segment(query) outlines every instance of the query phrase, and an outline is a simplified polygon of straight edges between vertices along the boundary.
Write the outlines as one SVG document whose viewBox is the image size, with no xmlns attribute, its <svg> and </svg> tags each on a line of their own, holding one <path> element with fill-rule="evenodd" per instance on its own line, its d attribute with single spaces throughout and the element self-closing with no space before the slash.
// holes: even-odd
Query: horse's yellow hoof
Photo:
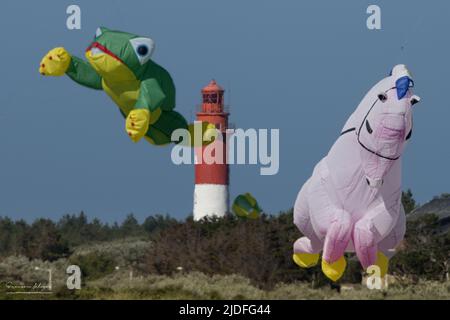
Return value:
<svg viewBox="0 0 450 320">
<path fill-rule="evenodd" d="M 380 277 L 383 278 L 384 278 L 387 273 L 388 269 L 389 260 L 383 253 L 379 251 L 377 254 L 377 257 L 376 264 L 380 269 Z"/>
<path fill-rule="evenodd" d="M 319 258 L 319 254 L 299 253 L 295 253 L 297 254 L 293 254 L 293 259 L 296 264 L 303 268 L 309 268 L 315 266 L 318 262 Z"/>
<path fill-rule="evenodd" d="M 341 258 L 340 258 L 336 261 L 330 264 L 322 258 L 322 270 L 325 275 L 330 279 L 335 282 L 341 278 L 345 270 L 347 264 L 345 259 L 343 255 Z"/>
</svg>

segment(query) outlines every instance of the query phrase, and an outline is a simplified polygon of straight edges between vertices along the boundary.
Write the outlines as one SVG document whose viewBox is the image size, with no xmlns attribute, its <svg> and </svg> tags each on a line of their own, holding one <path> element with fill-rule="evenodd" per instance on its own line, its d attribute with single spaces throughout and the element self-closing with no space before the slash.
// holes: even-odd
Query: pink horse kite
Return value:
<svg viewBox="0 0 450 320">
<path fill-rule="evenodd" d="M 412 93 L 413 80 L 405 65 L 396 65 L 390 75 L 379 82 L 368 92 L 346 123 L 341 134 L 327 155 L 315 167 L 312 175 L 299 192 L 294 209 L 294 223 L 304 236 L 295 241 L 293 259 L 300 266 L 306 268 L 316 265 L 322 250 L 322 269 L 325 275 L 335 282 L 344 274 L 346 266 L 344 252 L 355 252 L 364 270 L 373 265 L 379 266 L 381 278 L 387 273 L 388 259 L 394 255 L 396 247 L 405 235 L 405 213 L 401 201 L 401 156 L 405 145 L 412 133 L 412 106 L 421 100 Z"/>
</svg>

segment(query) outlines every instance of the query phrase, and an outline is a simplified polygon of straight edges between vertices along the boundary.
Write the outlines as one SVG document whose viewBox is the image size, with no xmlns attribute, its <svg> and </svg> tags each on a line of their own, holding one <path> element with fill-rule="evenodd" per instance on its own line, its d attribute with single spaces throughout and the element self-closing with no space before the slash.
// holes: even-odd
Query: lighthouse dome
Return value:
<svg viewBox="0 0 450 320">
<path fill-rule="evenodd" d="M 203 94 L 204 93 L 213 92 L 224 92 L 224 89 L 216 83 L 217 82 L 213 79 L 207 86 L 202 89 Z"/>
</svg>

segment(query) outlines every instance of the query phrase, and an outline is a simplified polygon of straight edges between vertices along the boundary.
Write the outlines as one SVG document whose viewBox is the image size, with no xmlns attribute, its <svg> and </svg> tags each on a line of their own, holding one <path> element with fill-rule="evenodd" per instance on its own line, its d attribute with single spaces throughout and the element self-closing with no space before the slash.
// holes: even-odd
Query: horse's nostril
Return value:
<svg viewBox="0 0 450 320">
<path fill-rule="evenodd" d="M 370 186 L 370 180 L 369 182 L 368 178 L 366 178 L 366 181 L 369 186 Z"/>
</svg>

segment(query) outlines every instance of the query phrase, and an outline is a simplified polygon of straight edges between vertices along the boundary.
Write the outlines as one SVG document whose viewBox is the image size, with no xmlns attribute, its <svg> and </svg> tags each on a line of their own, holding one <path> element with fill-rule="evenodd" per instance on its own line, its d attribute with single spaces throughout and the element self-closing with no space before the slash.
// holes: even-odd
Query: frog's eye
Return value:
<svg viewBox="0 0 450 320">
<path fill-rule="evenodd" d="M 149 61 L 153 53 L 155 46 L 155 44 L 153 40 L 148 38 L 136 38 L 131 40 L 130 41 L 130 42 L 141 65 L 142 65 Z"/>
<path fill-rule="evenodd" d="M 137 48 L 137 52 L 139 56 L 145 56 L 147 55 L 149 50 L 147 45 L 139 45 Z"/>
</svg>

